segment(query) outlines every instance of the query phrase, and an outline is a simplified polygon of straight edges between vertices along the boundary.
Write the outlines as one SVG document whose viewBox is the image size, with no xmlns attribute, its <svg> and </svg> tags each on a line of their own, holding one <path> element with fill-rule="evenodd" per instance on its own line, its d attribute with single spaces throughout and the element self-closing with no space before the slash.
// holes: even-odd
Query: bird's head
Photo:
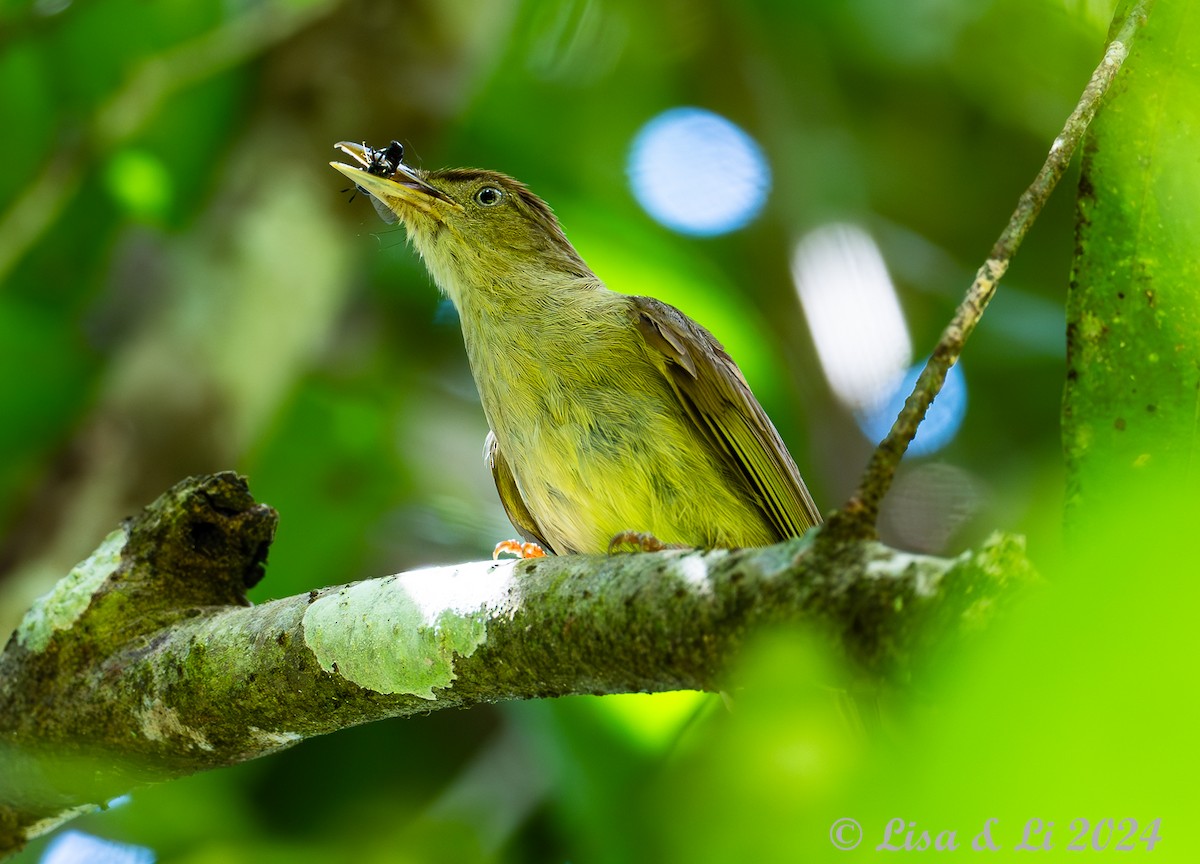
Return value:
<svg viewBox="0 0 1200 864">
<path fill-rule="evenodd" d="M 399 144 L 380 152 L 348 141 L 335 146 L 357 164 L 329 163 L 371 197 L 379 214 L 388 222 L 401 221 L 439 286 L 458 304 L 466 292 L 526 292 L 568 281 L 590 280 L 595 278 L 567 239 L 549 206 L 516 180 L 496 172 L 473 169 L 421 170 L 402 164 Z"/>
</svg>

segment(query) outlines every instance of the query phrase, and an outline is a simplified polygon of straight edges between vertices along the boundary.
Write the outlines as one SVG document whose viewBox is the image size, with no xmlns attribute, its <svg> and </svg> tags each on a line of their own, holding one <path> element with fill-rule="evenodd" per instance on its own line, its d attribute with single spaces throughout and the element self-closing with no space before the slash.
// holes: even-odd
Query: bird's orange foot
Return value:
<svg viewBox="0 0 1200 864">
<path fill-rule="evenodd" d="M 681 544 L 667 544 L 652 534 L 632 531 L 624 531 L 612 536 L 608 546 L 608 554 L 614 554 L 621 551 L 648 552 L 655 552 L 670 549 L 683 549 L 691 548 Z"/>
<path fill-rule="evenodd" d="M 525 543 L 515 540 L 506 540 L 497 544 L 493 551 L 493 560 L 498 559 L 503 554 L 509 554 L 519 559 L 545 557 L 546 553 L 538 543 Z"/>
</svg>

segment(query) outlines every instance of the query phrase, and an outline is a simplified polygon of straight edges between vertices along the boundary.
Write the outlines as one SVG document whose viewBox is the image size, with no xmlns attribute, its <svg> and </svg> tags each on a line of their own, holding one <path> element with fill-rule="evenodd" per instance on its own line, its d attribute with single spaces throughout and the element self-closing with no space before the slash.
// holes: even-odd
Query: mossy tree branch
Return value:
<svg viewBox="0 0 1200 864">
<path fill-rule="evenodd" d="M 952 640 L 977 629 L 1031 572 L 1019 542 L 998 539 L 979 552 L 950 560 L 900 553 L 876 543 L 815 544 L 805 537 L 765 549 L 550 558 L 433 568 L 323 589 L 251 607 L 244 592 L 260 578 L 277 517 L 272 509 L 254 502 L 242 478 L 228 473 L 185 480 L 111 535 L 29 612 L 0 657 L 0 851 L 6 851 L 134 786 L 257 758 L 306 738 L 372 720 L 489 702 L 567 695 L 716 688 L 747 635 L 771 622 L 823 630 L 870 686 L 904 684 L 925 644 Z"/>
</svg>

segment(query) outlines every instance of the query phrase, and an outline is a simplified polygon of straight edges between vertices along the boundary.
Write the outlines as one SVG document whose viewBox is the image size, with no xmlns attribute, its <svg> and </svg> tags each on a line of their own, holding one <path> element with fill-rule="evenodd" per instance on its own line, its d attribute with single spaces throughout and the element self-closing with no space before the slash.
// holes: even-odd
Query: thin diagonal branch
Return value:
<svg viewBox="0 0 1200 864">
<path fill-rule="evenodd" d="M 874 451 L 858 488 L 842 509 L 831 518 L 822 532 L 828 537 L 873 537 L 881 501 L 889 490 L 899 464 L 951 368 L 980 319 L 1017 250 L 1067 168 L 1085 132 L 1128 53 L 1128 44 L 1145 20 L 1155 0 L 1138 0 L 1127 13 L 1059 136 L 1054 141 L 1041 170 L 1020 199 L 1015 210 L 943 333 L 887 436 Z"/>
</svg>

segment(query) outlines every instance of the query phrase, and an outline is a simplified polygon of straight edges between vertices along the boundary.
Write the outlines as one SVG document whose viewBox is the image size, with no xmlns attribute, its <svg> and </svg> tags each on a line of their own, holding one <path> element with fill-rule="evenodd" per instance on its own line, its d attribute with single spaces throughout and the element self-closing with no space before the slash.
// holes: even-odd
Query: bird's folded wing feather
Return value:
<svg viewBox="0 0 1200 864">
<path fill-rule="evenodd" d="M 710 440 L 718 452 L 723 452 L 745 479 L 770 523 L 778 530 L 780 539 L 799 535 L 822 520 L 792 458 L 770 420 L 753 395 L 740 370 L 720 344 L 708 331 L 671 306 L 649 297 L 630 297 L 635 322 L 656 361 L 661 357 L 661 369 L 701 434 Z"/>
<path fill-rule="evenodd" d="M 540 528 L 524 502 L 507 462 L 499 448 L 494 433 L 490 431 L 485 439 L 484 452 L 485 460 L 491 470 L 501 502 L 510 521 L 527 542 L 536 543 L 549 553 L 558 554 L 545 539 Z"/>
</svg>

